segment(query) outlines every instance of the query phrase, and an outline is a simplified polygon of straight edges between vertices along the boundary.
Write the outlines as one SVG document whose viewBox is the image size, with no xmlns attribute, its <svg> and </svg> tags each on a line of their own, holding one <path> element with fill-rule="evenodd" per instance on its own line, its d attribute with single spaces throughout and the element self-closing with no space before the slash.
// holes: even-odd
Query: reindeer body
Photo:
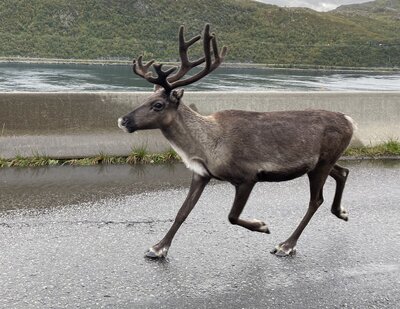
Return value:
<svg viewBox="0 0 400 309">
<path fill-rule="evenodd" d="M 209 116 L 203 116 L 195 112 L 181 102 L 178 108 L 176 118 L 166 127 L 160 129 L 170 143 L 172 147 L 180 156 L 188 168 L 203 176 L 208 176 L 235 184 L 250 181 L 285 181 L 301 176 L 314 169 L 320 161 L 336 162 L 350 142 L 354 126 L 345 114 L 320 110 L 269 112 L 256 112 L 237 110 L 228 110 L 217 112 Z"/>
<path fill-rule="evenodd" d="M 134 61 L 133 72 L 157 86 L 155 93 L 132 112 L 118 119 L 118 126 L 125 131 L 131 133 L 139 130 L 160 129 L 187 167 L 193 171 L 192 182 L 186 199 L 180 209 L 172 226 L 163 239 L 147 251 L 146 258 L 162 258 L 166 256 L 174 236 L 197 202 L 211 178 L 227 181 L 234 185 L 236 190 L 234 202 L 228 218 L 231 223 L 253 231 L 270 233 L 266 223 L 257 219 L 247 220 L 240 218 L 241 213 L 255 184 L 261 181 L 286 181 L 307 174 L 310 184 L 310 199 L 308 211 L 298 226 L 288 239 L 278 245 L 272 252 L 280 257 L 294 254 L 297 242 L 302 232 L 319 206 L 323 203 L 323 187 L 328 175 L 336 180 L 336 189 L 331 211 L 334 215 L 343 220 L 348 221 L 347 211 L 341 207 L 342 194 L 349 171 L 336 163 L 350 142 L 354 128 L 354 123 L 350 117 L 340 113 L 320 110 L 268 112 L 256 112 L 236 110 L 220 111 L 208 116 L 200 115 L 182 103 L 183 89 L 174 89 L 201 79 L 219 66 L 227 51 L 224 46 L 219 54 L 215 35 L 209 33 L 209 25 L 205 25 L 203 39 L 204 57 L 194 61 L 190 61 L 187 54 L 188 48 L 201 38 L 198 36 L 185 41 L 182 26 L 179 31 L 179 52 L 182 66 L 173 74 L 176 68 L 171 68 L 164 71 L 161 64 L 156 64 L 153 59 L 144 65 L 141 57 Z M 188 71 L 202 63 L 206 64 L 201 71 L 185 79 L 182 79 Z M 154 68 L 156 78 L 148 69 Z"/>
</svg>

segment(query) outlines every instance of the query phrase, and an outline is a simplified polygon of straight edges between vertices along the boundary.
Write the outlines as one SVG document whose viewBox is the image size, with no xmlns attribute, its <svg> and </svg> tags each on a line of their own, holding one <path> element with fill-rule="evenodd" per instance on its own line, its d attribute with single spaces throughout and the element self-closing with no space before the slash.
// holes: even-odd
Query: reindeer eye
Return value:
<svg viewBox="0 0 400 309">
<path fill-rule="evenodd" d="M 154 108 L 152 109 L 156 111 L 160 111 L 164 108 L 164 104 L 160 102 L 155 102 L 157 103 L 154 103 L 152 107 Z"/>
</svg>

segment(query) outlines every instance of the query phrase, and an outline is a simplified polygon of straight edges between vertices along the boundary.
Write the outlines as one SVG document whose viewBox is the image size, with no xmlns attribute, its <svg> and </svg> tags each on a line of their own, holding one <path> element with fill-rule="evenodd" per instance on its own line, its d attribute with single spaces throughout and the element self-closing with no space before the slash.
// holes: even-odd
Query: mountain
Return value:
<svg viewBox="0 0 400 309">
<path fill-rule="evenodd" d="M 187 27 L 188 37 L 198 34 L 206 23 L 210 23 L 213 31 L 217 33 L 220 43 L 229 46 L 226 62 L 250 62 L 291 65 L 298 64 L 336 66 L 400 66 L 400 40 L 399 36 L 400 20 L 393 18 L 382 18 L 373 14 L 350 14 L 337 10 L 333 12 L 323 13 L 303 8 L 284 8 L 247 0 L 51 0 L 1 0 L 0 5 L 0 56 L 7 57 L 13 56 L 55 58 L 100 59 L 131 59 L 142 53 L 148 59 L 153 57 L 161 61 L 177 61 L 177 30 L 182 23 Z M 201 49 L 197 47 L 191 52 L 198 55 Z"/>
<path fill-rule="evenodd" d="M 361 15 L 375 17 L 379 17 L 383 16 L 388 17 L 392 17 L 396 19 L 400 19 L 400 0 L 378 0 L 374 1 L 357 4 L 345 5 L 340 6 L 333 11 L 339 13 L 344 13 L 356 15 Z"/>
</svg>

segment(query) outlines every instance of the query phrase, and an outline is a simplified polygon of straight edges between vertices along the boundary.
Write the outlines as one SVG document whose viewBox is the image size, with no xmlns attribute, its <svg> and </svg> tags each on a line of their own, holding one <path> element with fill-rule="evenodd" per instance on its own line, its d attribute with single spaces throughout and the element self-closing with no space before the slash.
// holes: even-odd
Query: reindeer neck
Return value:
<svg viewBox="0 0 400 309">
<path fill-rule="evenodd" d="M 216 125 L 214 121 L 212 121 L 210 117 L 206 117 L 199 114 L 181 102 L 178 108 L 176 117 L 169 126 L 161 129 L 162 133 L 168 140 L 173 148 L 181 155 L 179 152 L 183 151 L 187 157 L 191 157 L 195 156 L 204 159 L 208 157 L 207 153 L 214 143 L 215 143 L 214 138 L 216 131 Z"/>
</svg>

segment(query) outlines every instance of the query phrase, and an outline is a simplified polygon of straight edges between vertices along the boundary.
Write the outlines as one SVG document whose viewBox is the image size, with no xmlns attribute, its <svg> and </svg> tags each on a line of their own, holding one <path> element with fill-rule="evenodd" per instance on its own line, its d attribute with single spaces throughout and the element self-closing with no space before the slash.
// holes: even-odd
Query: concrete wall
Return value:
<svg viewBox="0 0 400 309">
<path fill-rule="evenodd" d="M 23 93 L 0 93 L 0 157 L 8 158 L 17 156 L 48 155 L 54 157 L 72 157 L 93 156 L 101 153 L 113 155 L 127 155 L 132 148 L 145 147 L 151 151 L 161 151 L 170 147 L 158 131 L 137 132 L 133 134 L 123 133 L 117 126 L 117 119 L 138 105 L 150 94 L 141 92 L 130 93 L 126 92 L 88 93 Z M 225 109 L 239 109 L 259 111 L 314 109 L 324 109 L 344 112 L 354 118 L 358 124 L 359 129 L 356 133 L 353 143 L 367 145 L 379 143 L 392 138 L 400 140 L 400 92 L 194 92 L 185 94 L 184 101 L 187 105 L 194 105 L 200 113 L 206 114 Z"/>
</svg>

